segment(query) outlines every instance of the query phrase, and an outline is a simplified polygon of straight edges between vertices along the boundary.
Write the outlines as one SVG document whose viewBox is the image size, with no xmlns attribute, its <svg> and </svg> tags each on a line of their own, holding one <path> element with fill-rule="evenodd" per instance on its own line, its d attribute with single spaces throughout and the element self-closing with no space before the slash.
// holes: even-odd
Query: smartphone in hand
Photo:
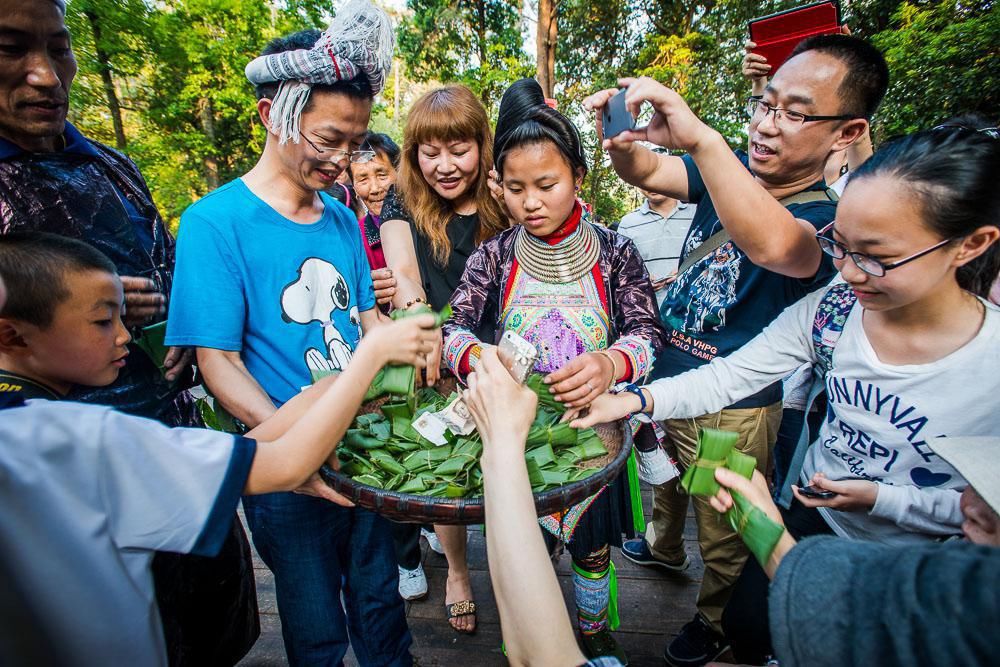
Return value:
<svg viewBox="0 0 1000 667">
<path fill-rule="evenodd" d="M 636 126 L 636 118 L 626 109 L 625 100 L 626 89 L 622 89 L 610 99 L 603 109 L 602 118 L 603 135 L 605 139 L 611 138 L 625 131 L 634 130 Z"/>
<path fill-rule="evenodd" d="M 538 357 L 538 349 L 522 337 L 512 331 L 508 331 L 503 334 L 498 346 L 498 357 L 501 362 L 519 384 L 523 384 L 534 367 Z"/>
<path fill-rule="evenodd" d="M 831 491 L 822 489 L 811 485 L 799 488 L 799 492 L 804 496 L 808 498 L 815 499 L 826 500 L 834 498 L 837 494 Z"/>
</svg>

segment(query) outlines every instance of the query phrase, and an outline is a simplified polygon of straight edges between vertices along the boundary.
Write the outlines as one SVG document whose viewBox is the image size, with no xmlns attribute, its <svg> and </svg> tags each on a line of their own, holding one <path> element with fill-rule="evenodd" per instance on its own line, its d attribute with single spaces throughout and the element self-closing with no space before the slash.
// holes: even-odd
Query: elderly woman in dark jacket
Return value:
<svg viewBox="0 0 1000 667">
<path fill-rule="evenodd" d="M 451 300 L 453 315 L 444 328 L 444 357 L 451 370 L 461 378 L 474 369 L 482 342 L 495 343 L 506 330 L 520 334 L 539 349 L 535 370 L 543 374 L 557 400 L 569 407 L 581 408 L 619 382 L 633 382 L 651 370 L 655 350 L 662 346 L 663 338 L 650 281 L 638 251 L 630 240 L 592 223 L 576 195 L 587 168 L 576 127 L 562 115 L 546 106 L 537 83 L 530 79 L 515 83 L 503 98 L 496 133 L 495 165 L 503 184 L 503 197 L 515 226 L 484 242 L 466 263 L 464 275 Z M 611 595 L 613 574 L 610 564 L 610 545 L 619 546 L 632 509 L 627 480 L 623 478 L 572 508 L 541 520 L 543 527 L 566 543 L 573 557 L 578 622 L 589 657 L 614 654 L 625 663 L 625 656 L 609 631 L 617 626 L 616 602 Z M 480 341 L 475 332 L 492 331 L 492 340 Z"/>
</svg>

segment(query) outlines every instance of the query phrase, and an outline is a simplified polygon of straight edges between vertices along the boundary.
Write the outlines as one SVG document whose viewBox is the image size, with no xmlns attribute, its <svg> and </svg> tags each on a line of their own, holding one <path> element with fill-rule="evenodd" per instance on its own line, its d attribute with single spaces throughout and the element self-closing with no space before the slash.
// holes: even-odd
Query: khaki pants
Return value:
<svg viewBox="0 0 1000 667">
<path fill-rule="evenodd" d="M 721 632 L 721 616 L 735 582 L 749 553 L 740 538 L 730 527 L 726 518 L 712 509 L 706 499 L 686 495 L 675 480 L 653 488 L 653 507 L 652 520 L 646 527 L 645 538 L 653 555 L 658 559 L 675 562 L 684 559 L 683 532 L 689 500 L 693 500 L 701 555 L 706 565 L 697 605 L 698 610 L 717 632 Z M 664 426 L 670 443 L 675 447 L 678 462 L 686 468 L 695 456 L 699 428 L 712 428 L 736 432 L 741 434 L 735 448 L 757 459 L 757 469 L 765 474 L 782 415 L 782 402 L 761 408 L 729 409 L 692 419 L 666 420 Z"/>
</svg>

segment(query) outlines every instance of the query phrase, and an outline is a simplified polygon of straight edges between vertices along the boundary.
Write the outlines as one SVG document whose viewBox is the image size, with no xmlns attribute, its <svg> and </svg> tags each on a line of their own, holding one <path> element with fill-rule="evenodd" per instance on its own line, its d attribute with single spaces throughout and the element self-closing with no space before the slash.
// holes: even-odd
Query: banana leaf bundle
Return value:
<svg viewBox="0 0 1000 667">
<path fill-rule="evenodd" d="M 367 402 L 385 395 L 403 396 L 407 398 L 412 407 L 415 403 L 416 370 L 414 366 L 398 365 L 388 365 L 381 369 L 376 375 L 363 400 Z M 451 317 L 452 311 L 449 303 L 441 311 L 436 312 L 424 303 L 416 306 L 407 310 L 399 309 L 394 310 L 390 316 L 393 320 L 401 319 L 418 315 L 431 314 L 435 316 L 435 327 L 439 328 Z"/>
<path fill-rule="evenodd" d="M 712 429 L 700 429 L 695 459 L 685 471 L 679 483 L 688 494 L 708 497 L 713 496 L 721 489 L 715 478 L 715 468 L 725 467 L 749 479 L 756 465 L 755 458 L 733 449 L 739 437 L 737 433 Z"/>
<path fill-rule="evenodd" d="M 700 429 L 695 459 L 681 478 L 681 486 L 691 495 L 714 496 L 721 487 L 715 479 L 715 469 L 724 467 L 748 479 L 752 477 L 756 463 L 755 458 L 733 449 L 739 437 L 737 433 L 710 429 Z M 761 564 L 765 564 L 784 532 L 784 527 L 771 519 L 737 491 L 730 490 L 734 505 L 725 513 L 734 531 L 739 534 L 748 548 Z"/>
<path fill-rule="evenodd" d="M 364 414 L 357 417 L 338 448 L 342 472 L 358 482 L 386 490 L 437 497 L 473 497 L 482 495 L 482 474 L 480 463 L 483 446 L 477 431 L 463 437 L 447 433 L 448 444 L 438 446 L 422 437 L 412 426 L 413 420 L 424 412 L 442 410 L 455 396 L 444 397 L 433 389 L 425 388 L 414 392 L 412 400 L 400 400 L 383 404 L 380 414 Z M 539 409 L 527 440 L 525 456 L 534 492 L 538 492 L 574 482 L 596 473 L 599 469 L 582 467 L 583 462 L 607 455 L 607 449 L 593 429 L 577 430 L 558 422 L 564 409 L 552 397 L 539 374 L 527 383 L 540 396 Z"/>
</svg>

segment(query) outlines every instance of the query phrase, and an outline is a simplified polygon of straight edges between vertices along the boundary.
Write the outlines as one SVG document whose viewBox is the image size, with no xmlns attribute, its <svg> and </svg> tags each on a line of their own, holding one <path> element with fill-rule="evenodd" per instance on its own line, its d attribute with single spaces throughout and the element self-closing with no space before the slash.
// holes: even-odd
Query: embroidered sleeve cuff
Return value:
<svg viewBox="0 0 1000 667">
<path fill-rule="evenodd" d="M 653 365 L 654 357 L 651 344 L 645 339 L 635 336 L 624 336 L 616 341 L 609 349 L 617 351 L 623 355 L 631 373 L 623 378 L 627 381 L 635 381 L 649 373 Z"/>
<path fill-rule="evenodd" d="M 444 342 L 444 355 L 447 366 L 456 375 L 463 377 L 474 369 L 475 363 L 478 359 L 481 343 L 472 333 L 465 330 L 457 330 L 450 334 Z"/>
</svg>

